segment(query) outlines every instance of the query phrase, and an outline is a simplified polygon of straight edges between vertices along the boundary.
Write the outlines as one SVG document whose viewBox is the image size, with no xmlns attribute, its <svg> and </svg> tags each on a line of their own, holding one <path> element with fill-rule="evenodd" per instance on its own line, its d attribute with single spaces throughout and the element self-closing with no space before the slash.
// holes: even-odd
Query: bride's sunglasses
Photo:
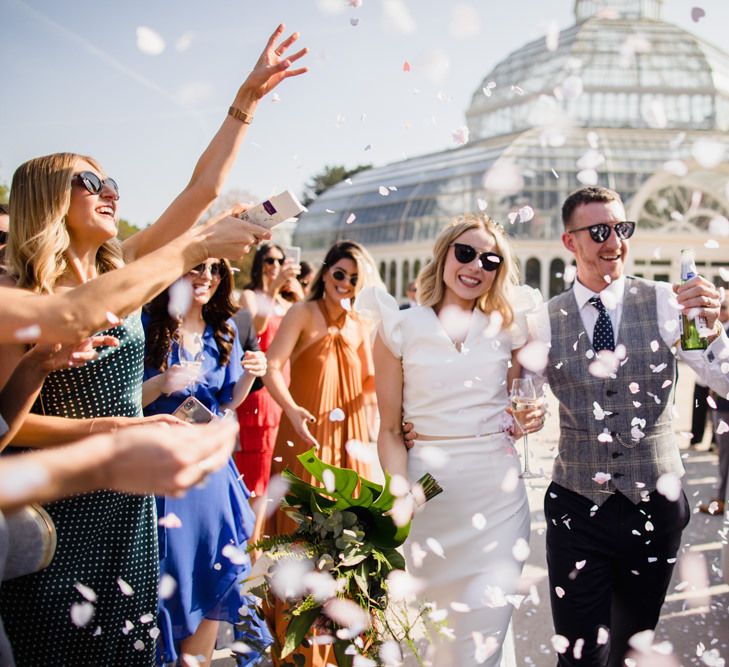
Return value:
<svg viewBox="0 0 729 667">
<path fill-rule="evenodd" d="M 83 171 L 73 176 L 74 180 L 81 184 L 90 194 L 98 195 L 106 184 L 114 191 L 116 197 L 119 197 L 119 187 L 115 180 L 111 178 L 101 179 L 96 173 L 89 171 Z"/>
<path fill-rule="evenodd" d="M 498 270 L 503 261 L 503 257 L 494 252 L 488 251 L 480 253 L 473 247 L 467 244 L 459 243 L 451 243 L 454 250 L 454 255 L 457 261 L 462 264 L 468 264 L 478 257 L 480 266 L 483 270 L 491 272 Z"/>
<path fill-rule="evenodd" d="M 615 223 L 613 227 L 607 223 L 600 223 L 567 231 L 571 233 L 587 230 L 592 240 L 597 243 L 604 243 L 609 237 L 613 228 L 617 237 L 622 240 L 629 239 L 633 234 L 637 223 L 633 221 L 624 221 Z"/>
</svg>

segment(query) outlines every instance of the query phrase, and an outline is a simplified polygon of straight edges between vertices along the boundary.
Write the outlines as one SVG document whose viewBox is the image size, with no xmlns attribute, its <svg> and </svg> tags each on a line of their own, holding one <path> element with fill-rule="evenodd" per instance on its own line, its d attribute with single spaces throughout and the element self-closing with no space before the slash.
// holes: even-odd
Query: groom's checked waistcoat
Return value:
<svg viewBox="0 0 729 667">
<path fill-rule="evenodd" d="M 551 346 L 546 374 L 550 387 L 559 401 L 560 425 L 559 453 L 554 462 L 553 481 L 602 505 L 617 490 L 637 504 L 642 495 L 655 489 L 657 480 L 662 474 L 671 472 L 681 476 L 684 471 L 672 427 L 672 416 L 676 359 L 661 337 L 657 320 L 656 291 L 653 282 L 627 277 L 622 314 L 615 344 L 625 346 L 626 357 L 610 378 L 597 377 L 588 370 L 596 356 L 583 324 L 573 292 L 568 291 L 549 300 L 548 309 L 551 331 Z"/>
</svg>

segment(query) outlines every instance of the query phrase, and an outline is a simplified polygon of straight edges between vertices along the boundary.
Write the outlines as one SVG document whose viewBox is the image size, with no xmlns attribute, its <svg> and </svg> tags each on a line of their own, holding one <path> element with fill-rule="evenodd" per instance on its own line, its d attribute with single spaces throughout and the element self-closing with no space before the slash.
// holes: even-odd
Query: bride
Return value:
<svg viewBox="0 0 729 667">
<path fill-rule="evenodd" d="M 467 215 L 447 225 L 435 242 L 432 260 L 417 278 L 420 306 L 400 311 L 392 296 L 369 287 L 358 298 L 357 309 L 380 321 L 374 347 L 376 390 L 381 422 L 377 448 L 383 469 L 414 482 L 430 471 L 445 491 L 427 503 L 415 517 L 405 549 L 408 571 L 424 583 L 421 599 L 448 613 L 448 623 L 455 641 L 438 641 L 432 648 L 434 665 L 516 664 L 512 649 L 501 651 L 513 609 L 508 597 L 516 593 L 530 532 L 530 511 L 514 448 L 508 386 L 521 370 L 515 354 L 526 341 L 526 308 L 517 304 L 536 305 L 535 290 L 517 286 L 517 272 L 505 233 L 491 220 Z M 519 417 L 528 432 L 543 426 L 544 410 L 540 408 Z M 403 447 L 402 421 L 411 422 L 416 434 L 413 449 Z"/>
</svg>

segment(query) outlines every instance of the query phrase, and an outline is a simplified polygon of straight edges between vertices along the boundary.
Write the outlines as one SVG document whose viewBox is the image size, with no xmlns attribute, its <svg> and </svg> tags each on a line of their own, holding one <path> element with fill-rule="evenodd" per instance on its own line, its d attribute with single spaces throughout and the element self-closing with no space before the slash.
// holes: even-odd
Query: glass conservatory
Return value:
<svg viewBox="0 0 729 667">
<path fill-rule="evenodd" d="M 729 54 L 660 18 L 661 0 L 576 0 L 575 24 L 551 40 L 549 36 L 529 43 L 507 56 L 477 86 L 466 114 L 471 139 L 467 145 L 374 168 L 328 190 L 312 204 L 295 231 L 294 240 L 311 257 L 320 256 L 333 241 L 346 237 L 365 244 L 377 259 L 383 279 L 398 297 L 428 259 L 432 240 L 446 222 L 460 213 L 484 211 L 504 224 L 515 238 L 524 280 L 549 295 L 563 290 L 562 270 L 572 257 L 561 245 L 560 203 L 580 185 L 601 184 L 621 192 L 631 218 L 638 220 L 641 232 L 632 240 L 632 273 L 658 279 L 677 278 L 679 249 L 685 245 L 696 246 L 702 272 L 719 282 L 729 279 L 729 262 L 723 261 L 711 235 L 729 234 L 729 170 L 724 161 L 729 143 Z"/>
</svg>

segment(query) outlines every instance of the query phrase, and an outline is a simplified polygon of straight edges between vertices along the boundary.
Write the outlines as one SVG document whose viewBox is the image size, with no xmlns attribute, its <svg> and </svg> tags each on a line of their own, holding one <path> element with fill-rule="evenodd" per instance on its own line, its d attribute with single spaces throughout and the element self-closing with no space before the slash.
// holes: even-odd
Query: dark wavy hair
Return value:
<svg viewBox="0 0 729 667">
<path fill-rule="evenodd" d="M 285 253 L 280 245 L 269 242 L 264 242 L 258 246 L 252 263 L 249 283 L 245 287 L 245 289 L 256 290 L 263 290 L 263 263 L 270 250 L 274 248 L 278 249 L 285 258 Z"/>
<path fill-rule="evenodd" d="M 145 366 L 163 371 L 167 369 L 167 361 L 173 342 L 179 342 L 179 333 L 180 320 L 171 317 L 168 310 L 169 302 L 169 287 L 146 305 L 145 310 L 149 316 L 149 322 L 146 330 L 145 353 Z M 233 300 L 233 283 L 230 265 L 226 259 L 219 260 L 221 277 L 217 289 L 208 303 L 202 307 L 203 320 L 213 328 L 215 340 L 220 353 L 220 366 L 226 366 L 229 362 L 234 339 L 234 330 L 228 321 L 237 310 Z"/>
<path fill-rule="evenodd" d="M 311 288 L 306 300 L 309 301 L 315 301 L 324 297 L 324 276 L 331 266 L 335 264 L 340 260 L 344 258 L 351 260 L 356 264 L 359 281 L 355 290 L 355 294 L 359 291 L 363 285 L 367 274 L 366 268 L 369 255 L 362 246 L 353 241 L 345 240 L 336 242 L 331 246 L 326 255 L 321 266 L 318 270 L 310 284 Z"/>
</svg>

